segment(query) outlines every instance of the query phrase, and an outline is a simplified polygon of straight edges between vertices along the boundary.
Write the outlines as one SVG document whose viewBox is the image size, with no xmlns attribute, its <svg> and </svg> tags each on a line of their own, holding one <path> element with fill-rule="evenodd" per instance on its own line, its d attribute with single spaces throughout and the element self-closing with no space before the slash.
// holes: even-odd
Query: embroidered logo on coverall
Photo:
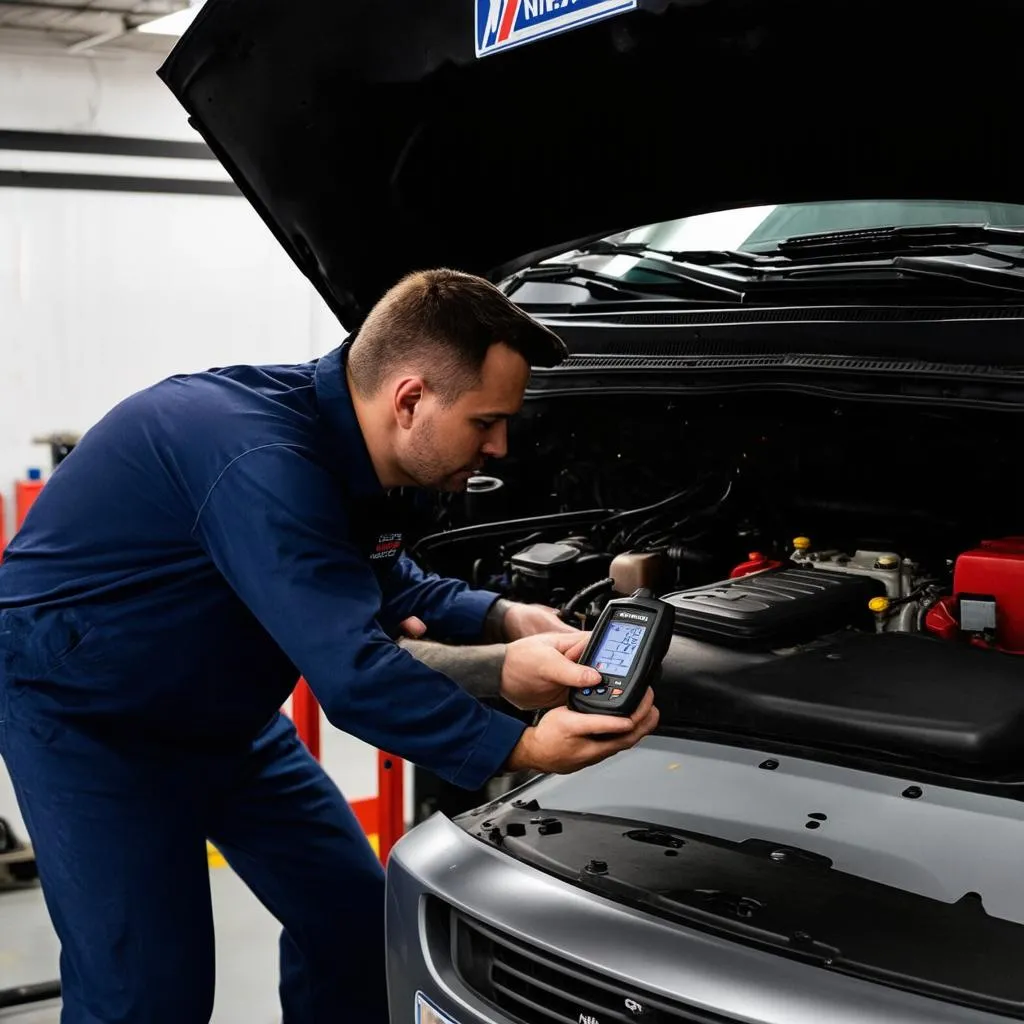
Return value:
<svg viewBox="0 0 1024 1024">
<path fill-rule="evenodd" d="M 369 556 L 371 561 L 390 559 L 397 556 L 402 547 L 403 537 L 402 533 L 386 533 L 378 536 L 374 549 Z"/>
</svg>

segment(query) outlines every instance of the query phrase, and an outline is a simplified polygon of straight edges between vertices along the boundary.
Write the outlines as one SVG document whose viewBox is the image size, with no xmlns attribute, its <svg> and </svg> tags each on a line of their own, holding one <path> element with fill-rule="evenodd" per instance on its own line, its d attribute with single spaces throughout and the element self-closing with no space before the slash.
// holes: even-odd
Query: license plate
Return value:
<svg viewBox="0 0 1024 1024">
<path fill-rule="evenodd" d="M 417 992 L 415 1005 L 416 1009 L 415 1024 L 458 1024 L 454 1019 L 444 1014 L 422 994 Z"/>
</svg>

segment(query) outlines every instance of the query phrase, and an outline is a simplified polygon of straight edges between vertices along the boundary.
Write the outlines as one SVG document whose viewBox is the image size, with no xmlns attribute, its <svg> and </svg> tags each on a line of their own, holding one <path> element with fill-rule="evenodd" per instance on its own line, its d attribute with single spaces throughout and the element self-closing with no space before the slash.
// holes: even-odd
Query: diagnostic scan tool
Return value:
<svg viewBox="0 0 1024 1024">
<path fill-rule="evenodd" d="M 674 607 L 651 596 L 649 591 L 639 590 L 630 597 L 609 601 L 599 617 L 580 662 L 601 672 L 602 680 L 597 686 L 572 690 L 568 707 L 577 712 L 629 716 L 636 710 L 667 653 L 673 632 L 675 612 Z"/>
</svg>

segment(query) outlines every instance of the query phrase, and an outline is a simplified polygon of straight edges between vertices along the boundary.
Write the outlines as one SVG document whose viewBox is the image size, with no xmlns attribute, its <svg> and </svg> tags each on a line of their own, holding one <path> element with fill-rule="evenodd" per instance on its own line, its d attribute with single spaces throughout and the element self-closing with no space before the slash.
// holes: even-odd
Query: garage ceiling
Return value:
<svg viewBox="0 0 1024 1024">
<path fill-rule="evenodd" d="M 32 46 L 74 53 L 100 52 L 114 48 L 166 52 L 176 40 L 172 37 L 134 32 L 139 25 L 188 6 L 188 0 L 60 0 L 0 0 L 0 45 Z"/>
</svg>

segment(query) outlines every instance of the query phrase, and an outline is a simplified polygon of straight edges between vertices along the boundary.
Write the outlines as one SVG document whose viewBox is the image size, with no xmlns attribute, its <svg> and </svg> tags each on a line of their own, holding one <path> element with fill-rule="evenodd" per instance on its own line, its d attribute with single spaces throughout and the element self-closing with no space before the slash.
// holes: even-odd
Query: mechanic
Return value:
<svg viewBox="0 0 1024 1024">
<path fill-rule="evenodd" d="M 418 488 L 460 491 L 487 458 L 506 454 L 506 422 L 520 407 L 531 365 L 554 365 L 565 354 L 560 340 L 481 278 L 442 269 L 409 275 L 382 297 L 355 335 L 322 359 L 299 365 L 238 366 L 172 377 L 125 400 L 98 423 L 53 473 L 0 564 L 0 746 L 36 853 L 44 896 L 60 940 L 64 1024 L 196 1024 L 209 1019 L 214 1001 L 214 944 L 206 849 L 207 837 L 282 925 L 280 995 L 286 1023 L 387 1021 L 382 869 L 345 799 L 304 747 L 281 707 L 302 674 L 334 726 L 471 790 L 504 771 L 573 771 L 635 744 L 658 723 L 650 695 L 631 720 L 578 715 L 564 706 L 569 687 L 589 684 L 591 671 L 575 663 L 586 640 L 548 609 L 514 603 L 423 572 L 403 553 L 403 526 Z M 436 666 L 458 666 L 454 645 L 505 642 L 499 691 L 520 707 L 555 707 L 531 727 L 490 707 Z M 416 658 L 399 641 L 424 635 L 449 653 Z"/>
</svg>

